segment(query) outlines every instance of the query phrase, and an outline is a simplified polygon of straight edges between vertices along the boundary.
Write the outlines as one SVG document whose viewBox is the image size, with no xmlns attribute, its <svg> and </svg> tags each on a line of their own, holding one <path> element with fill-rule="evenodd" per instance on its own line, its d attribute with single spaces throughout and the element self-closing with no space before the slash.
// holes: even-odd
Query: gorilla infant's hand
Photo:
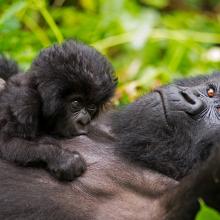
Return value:
<svg viewBox="0 0 220 220">
<path fill-rule="evenodd" d="M 48 169 L 51 174 L 55 177 L 61 180 L 71 181 L 80 176 L 86 171 L 86 164 L 84 160 L 78 152 L 71 152 L 66 150 L 62 150 L 60 154 L 55 158 L 52 160 L 48 162 Z"/>
</svg>

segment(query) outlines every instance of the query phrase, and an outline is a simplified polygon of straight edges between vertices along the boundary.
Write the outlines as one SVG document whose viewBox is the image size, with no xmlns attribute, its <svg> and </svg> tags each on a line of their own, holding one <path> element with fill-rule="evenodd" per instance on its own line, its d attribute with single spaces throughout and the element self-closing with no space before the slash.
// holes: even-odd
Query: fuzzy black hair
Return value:
<svg viewBox="0 0 220 220">
<path fill-rule="evenodd" d="M 0 55 L 0 78 L 5 80 L 6 81 L 12 76 L 18 73 L 19 71 L 18 65 L 17 64 L 14 60 L 6 58 L 4 55 Z"/>
<path fill-rule="evenodd" d="M 36 58 L 28 72 L 34 76 L 40 93 L 43 100 L 43 112 L 46 114 L 52 114 L 61 111 L 58 109 L 62 108 L 62 98 L 71 93 L 81 94 L 86 98 L 88 102 L 92 102 L 101 106 L 102 105 L 113 96 L 117 84 L 117 80 L 114 75 L 114 71 L 112 66 L 105 57 L 93 48 L 72 40 L 68 40 L 61 45 L 56 44 L 52 47 L 42 50 L 38 57 Z"/>
</svg>

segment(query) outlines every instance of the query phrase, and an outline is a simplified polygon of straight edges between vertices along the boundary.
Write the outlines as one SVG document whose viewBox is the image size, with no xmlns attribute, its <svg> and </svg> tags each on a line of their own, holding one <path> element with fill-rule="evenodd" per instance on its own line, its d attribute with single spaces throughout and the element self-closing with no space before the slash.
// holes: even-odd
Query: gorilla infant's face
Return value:
<svg viewBox="0 0 220 220">
<path fill-rule="evenodd" d="M 65 98 L 65 105 L 62 112 L 56 123 L 56 127 L 54 129 L 55 132 L 62 136 L 69 137 L 76 135 L 83 135 L 87 133 L 87 131 L 88 125 L 91 121 L 97 114 L 100 107 L 92 101 L 88 101 L 81 95 L 74 94 Z"/>
</svg>

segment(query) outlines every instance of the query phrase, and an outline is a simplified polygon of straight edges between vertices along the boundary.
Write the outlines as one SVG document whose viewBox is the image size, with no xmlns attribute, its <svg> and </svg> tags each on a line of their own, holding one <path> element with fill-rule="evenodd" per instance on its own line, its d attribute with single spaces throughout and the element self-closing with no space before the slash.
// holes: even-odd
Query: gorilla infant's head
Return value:
<svg viewBox="0 0 220 220">
<path fill-rule="evenodd" d="M 86 133 L 86 127 L 92 118 L 94 118 L 114 93 L 117 81 L 113 74 L 113 68 L 106 58 L 94 49 L 81 43 L 70 40 L 65 42 L 61 45 L 53 45 L 55 46 L 43 50 L 35 60 L 28 72 L 32 76 L 31 80 L 35 82 L 42 101 L 42 113 L 44 121 L 44 126 L 46 125 L 49 132 L 64 136 L 72 136 Z"/>
<path fill-rule="evenodd" d="M 206 159 L 215 143 L 219 142 L 220 126 L 220 74 L 216 73 L 210 76 L 203 76 L 177 81 L 173 84 L 162 87 L 157 89 L 151 93 L 141 98 L 134 103 L 125 108 L 125 110 L 118 113 L 113 114 L 114 121 L 113 126 L 113 130 L 118 138 L 120 148 L 119 151 L 129 159 L 165 174 L 176 179 L 180 179 L 188 173 L 194 165 Z"/>
</svg>

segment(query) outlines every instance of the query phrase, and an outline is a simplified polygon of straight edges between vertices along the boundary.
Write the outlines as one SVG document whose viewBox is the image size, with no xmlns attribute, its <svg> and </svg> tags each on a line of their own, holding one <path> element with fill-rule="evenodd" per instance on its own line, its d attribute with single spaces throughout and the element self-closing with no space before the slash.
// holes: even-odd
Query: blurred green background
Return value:
<svg viewBox="0 0 220 220">
<path fill-rule="evenodd" d="M 167 83 L 174 78 L 191 75 L 210 73 L 214 70 L 220 69 L 220 0 L 214 0 L 100 0 L 0 0 L 0 52 L 3 52 L 12 57 L 20 64 L 23 69 L 27 69 L 33 59 L 42 47 L 46 47 L 55 42 L 62 42 L 63 39 L 74 38 L 95 46 L 98 50 L 107 55 L 112 62 L 116 70 L 120 83 L 114 100 L 116 104 L 124 104 L 133 100 L 145 92 L 163 83 Z"/>
<path fill-rule="evenodd" d="M 39 50 L 50 45 L 55 42 L 61 42 L 65 39 L 74 38 L 94 46 L 108 57 L 113 64 L 120 82 L 114 100 L 115 104 L 125 104 L 157 86 L 170 81 L 175 78 L 183 77 L 200 74 L 206 74 L 216 70 L 220 70 L 220 0 L 47 0 L 0 0 L 0 52 L 15 59 L 20 65 L 22 69 L 26 70 Z M 197 220 L 211 219 L 220 219 L 219 215 L 207 208 L 203 208 L 203 212 L 198 215 Z"/>
</svg>

